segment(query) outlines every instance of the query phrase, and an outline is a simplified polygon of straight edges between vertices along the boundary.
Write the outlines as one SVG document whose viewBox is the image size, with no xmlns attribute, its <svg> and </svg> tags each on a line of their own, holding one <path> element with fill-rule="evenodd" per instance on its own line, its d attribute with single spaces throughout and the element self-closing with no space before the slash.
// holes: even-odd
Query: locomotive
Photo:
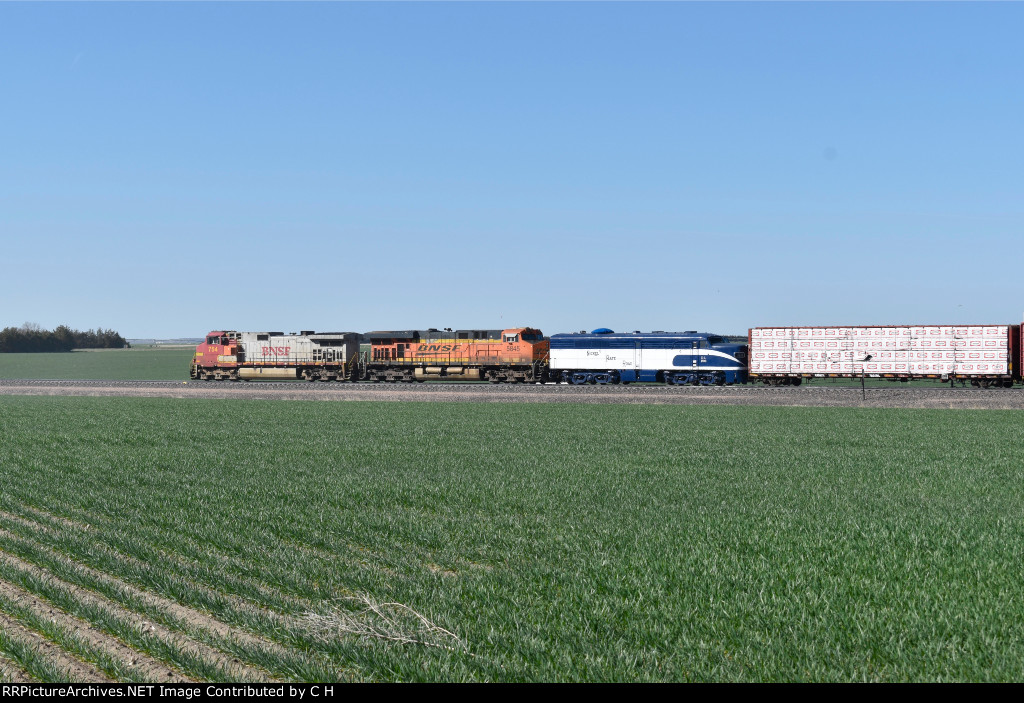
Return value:
<svg viewBox="0 0 1024 703">
<path fill-rule="evenodd" d="M 540 330 L 528 326 L 501 330 L 463 330 L 439 329 L 371 332 L 365 335 L 350 332 L 320 333 L 305 331 L 299 333 L 218 331 L 209 333 L 195 351 L 189 377 L 199 380 L 303 379 L 309 381 L 342 381 L 409 382 L 431 380 L 486 380 L 493 383 L 546 381 L 549 343 Z M 370 350 L 361 353 L 360 346 L 365 341 L 369 341 Z"/>
<path fill-rule="evenodd" d="M 548 358 L 549 342 L 538 329 L 524 327 L 501 330 L 440 330 L 433 328 L 423 331 L 388 331 L 370 332 L 366 336 L 371 346 L 369 357 L 364 363 L 363 378 L 379 382 L 442 380 L 485 380 L 495 383 L 537 382 L 546 380 L 546 366 Z"/>
<path fill-rule="evenodd" d="M 215 331 L 209 333 L 204 341 L 197 346 L 190 369 L 190 378 L 201 380 L 242 380 L 265 379 L 269 380 L 296 379 L 331 381 L 357 381 L 360 373 L 358 361 L 361 335 L 349 332 L 320 333 L 305 331 L 300 333 Z"/>
<path fill-rule="evenodd" d="M 645 333 L 617 333 L 605 327 L 589 333 L 557 334 L 550 338 L 551 354 L 548 375 L 551 380 L 577 384 L 597 384 L 643 382 L 660 382 L 677 385 L 729 385 L 747 382 L 746 354 L 748 345 L 729 342 L 724 336 L 693 331 L 678 333 L 659 332 Z"/>
</svg>

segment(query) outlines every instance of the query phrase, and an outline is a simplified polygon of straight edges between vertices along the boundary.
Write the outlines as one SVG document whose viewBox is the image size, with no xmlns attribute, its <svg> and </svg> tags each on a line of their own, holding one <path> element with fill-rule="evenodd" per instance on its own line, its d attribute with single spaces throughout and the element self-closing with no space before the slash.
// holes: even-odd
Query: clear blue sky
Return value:
<svg viewBox="0 0 1024 703">
<path fill-rule="evenodd" d="M 1024 4 L 588 4 L 5 4 L 0 7 L 0 323 L 113 327 L 128 337 L 200 336 L 211 329 L 345 330 L 534 325 L 549 333 L 587 329 L 698 329 L 734 333 L 765 324 L 1019 322 L 1024 310 L 1024 279 L 1019 272 L 1024 235 Z"/>
</svg>

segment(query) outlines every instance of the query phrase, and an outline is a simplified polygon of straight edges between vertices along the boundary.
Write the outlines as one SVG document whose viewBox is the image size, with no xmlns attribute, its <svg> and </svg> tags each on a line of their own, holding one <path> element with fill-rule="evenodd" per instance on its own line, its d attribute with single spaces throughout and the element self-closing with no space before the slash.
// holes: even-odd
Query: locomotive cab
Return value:
<svg viewBox="0 0 1024 703">
<path fill-rule="evenodd" d="M 502 331 L 502 338 L 505 348 L 505 353 L 509 359 L 513 359 L 518 363 L 528 364 L 545 361 L 548 354 L 549 345 L 540 330 L 532 328 L 514 328 Z"/>
<path fill-rule="evenodd" d="M 190 377 L 194 379 L 202 377 L 211 378 L 237 380 L 237 366 L 242 360 L 244 355 L 240 349 L 237 333 L 222 331 L 213 331 L 207 334 L 203 342 L 197 345 L 191 366 Z"/>
</svg>

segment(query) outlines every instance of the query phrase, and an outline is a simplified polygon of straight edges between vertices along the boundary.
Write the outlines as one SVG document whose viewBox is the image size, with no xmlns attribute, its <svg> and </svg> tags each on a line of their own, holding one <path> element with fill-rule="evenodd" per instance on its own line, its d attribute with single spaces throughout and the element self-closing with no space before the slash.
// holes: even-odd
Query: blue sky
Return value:
<svg viewBox="0 0 1024 703">
<path fill-rule="evenodd" d="M 732 333 L 767 324 L 1009 323 L 1022 320 L 1024 284 L 1016 272 L 1024 231 L 1024 4 L 595 3 L 307 4 L 3 4 L 0 8 L 0 323 L 112 327 L 128 337 L 200 336 L 211 329 L 346 330 L 534 325 L 549 333 L 587 329 L 696 329 Z"/>
</svg>

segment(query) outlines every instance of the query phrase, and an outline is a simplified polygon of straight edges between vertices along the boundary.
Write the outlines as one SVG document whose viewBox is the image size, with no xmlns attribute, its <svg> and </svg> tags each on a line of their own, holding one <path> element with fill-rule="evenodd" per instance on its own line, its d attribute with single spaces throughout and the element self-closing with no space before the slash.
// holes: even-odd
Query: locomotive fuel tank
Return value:
<svg viewBox="0 0 1024 703">
<path fill-rule="evenodd" d="M 291 368 L 255 367 L 244 367 L 239 369 L 238 374 L 240 378 L 250 380 L 261 379 L 270 380 L 293 379 L 298 378 L 298 368 Z"/>
</svg>

